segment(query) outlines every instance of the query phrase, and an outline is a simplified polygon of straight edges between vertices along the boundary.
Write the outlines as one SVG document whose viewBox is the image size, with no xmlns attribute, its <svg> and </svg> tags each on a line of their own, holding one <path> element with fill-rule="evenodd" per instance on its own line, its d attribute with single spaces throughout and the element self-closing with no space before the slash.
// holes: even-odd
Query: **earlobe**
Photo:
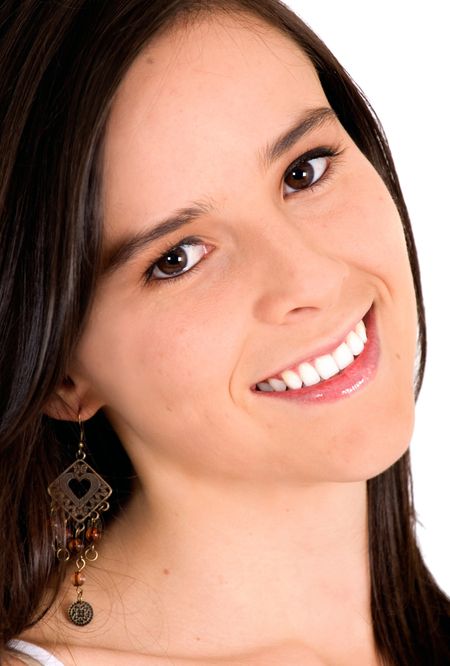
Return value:
<svg viewBox="0 0 450 666">
<path fill-rule="evenodd" d="M 54 419 L 59 420 L 78 421 L 80 417 L 84 422 L 92 417 L 102 406 L 101 402 L 90 397 L 88 387 L 83 388 L 79 384 L 74 382 L 71 377 L 66 376 L 47 401 L 44 407 L 44 413 Z"/>
</svg>

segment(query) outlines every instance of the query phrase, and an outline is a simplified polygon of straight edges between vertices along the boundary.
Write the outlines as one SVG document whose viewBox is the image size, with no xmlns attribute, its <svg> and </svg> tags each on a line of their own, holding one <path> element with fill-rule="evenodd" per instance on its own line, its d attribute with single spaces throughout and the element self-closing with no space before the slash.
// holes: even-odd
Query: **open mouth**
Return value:
<svg viewBox="0 0 450 666">
<path fill-rule="evenodd" d="M 349 331 L 341 342 L 333 349 L 329 353 L 318 356 L 306 362 L 302 362 L 297 366 L 287 369 L 276 375 L 259 382 L 251 388 L 255 391 L 268 392 L 278 392 L 297 391 L 301 393 L 300 389 L 320 385 L 343 373 L 347 368 L 351 371 L 351 367 L 364 350 L 368 342 L 367 325 L 370 311 Z"/>
</svg>

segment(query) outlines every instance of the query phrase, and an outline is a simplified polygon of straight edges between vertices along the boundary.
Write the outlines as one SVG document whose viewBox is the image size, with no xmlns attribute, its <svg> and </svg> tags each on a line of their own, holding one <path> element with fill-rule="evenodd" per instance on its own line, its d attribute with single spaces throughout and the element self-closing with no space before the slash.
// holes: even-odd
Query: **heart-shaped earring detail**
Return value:
<svg viewBox="0 0 450 666">
<path fill-rule="evenodd" d="M 72 478 L 68 481 L 68 485 L 73 494 L 80 500 L 88 493 L 92 486 L 91 481 L 87 478 L 79 480 Z"/>
<path fill-rule="evenodd" d="M 53 501 L 54 510 L 62 509 L 76 522 L 81 523 L 111 495 L 112 489 L 101 476 L 96 473 L 84 460 L 78 460 L 71 465 L 48 487 L 48 491 Z"/>
</svg>

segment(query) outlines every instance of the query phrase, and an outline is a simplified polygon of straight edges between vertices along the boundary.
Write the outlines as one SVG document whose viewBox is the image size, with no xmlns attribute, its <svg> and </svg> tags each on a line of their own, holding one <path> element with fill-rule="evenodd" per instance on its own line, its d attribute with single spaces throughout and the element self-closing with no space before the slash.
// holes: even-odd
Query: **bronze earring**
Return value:
<svg viewBox="0 0 450 666">
<path fill-rule="evenodd" d="M 80 627 L 87 624 L 93 619 L 93 607 L 83 599 L 83 585 L 85 581 L 84 570 L 88 561 L 94 561 L 99 557 L 95 546 L 102 535 L 101 514 L 109 509 L 108 499 L 112 492 L 111 488 L 101 476 L 86 462 L 84 426 L 79 412 L 78 417 L 80 436 L 76 460 L 49 485 L 48 492 L 51 497 L 51 521 L 53 530 L 55 555 L 58 560 L 68 562 L 73 556 L 76 569 L 72 576 L 72 583 L 76 589 L 77 599 L 67 610 L 68 619 Z"/>
</svg>

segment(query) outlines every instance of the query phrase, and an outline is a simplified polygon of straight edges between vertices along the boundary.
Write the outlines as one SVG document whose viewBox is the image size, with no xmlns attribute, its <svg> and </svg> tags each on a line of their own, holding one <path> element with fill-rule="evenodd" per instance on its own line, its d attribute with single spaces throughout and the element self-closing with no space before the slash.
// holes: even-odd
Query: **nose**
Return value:
<svg viewBox="0 0 450 666">
<path fill-rule="evenodd" d="M 350 266 L 322 241 L 318 234 L 305 234 L 299 226 L 285 223 L 274 223 L 270 225 L 270 238 L 266 233 L 259 235 L 257 247 L 258 261 L 252 264 L 256 274 L 257 295 L 254 305 L 254 315 L 260 322 L 280 324 L 294 322 L 312 310 L 319 311 L 331 309 L 342 301 L 342 291 L 348 279 L 350 271 Z"/>
</svg>

